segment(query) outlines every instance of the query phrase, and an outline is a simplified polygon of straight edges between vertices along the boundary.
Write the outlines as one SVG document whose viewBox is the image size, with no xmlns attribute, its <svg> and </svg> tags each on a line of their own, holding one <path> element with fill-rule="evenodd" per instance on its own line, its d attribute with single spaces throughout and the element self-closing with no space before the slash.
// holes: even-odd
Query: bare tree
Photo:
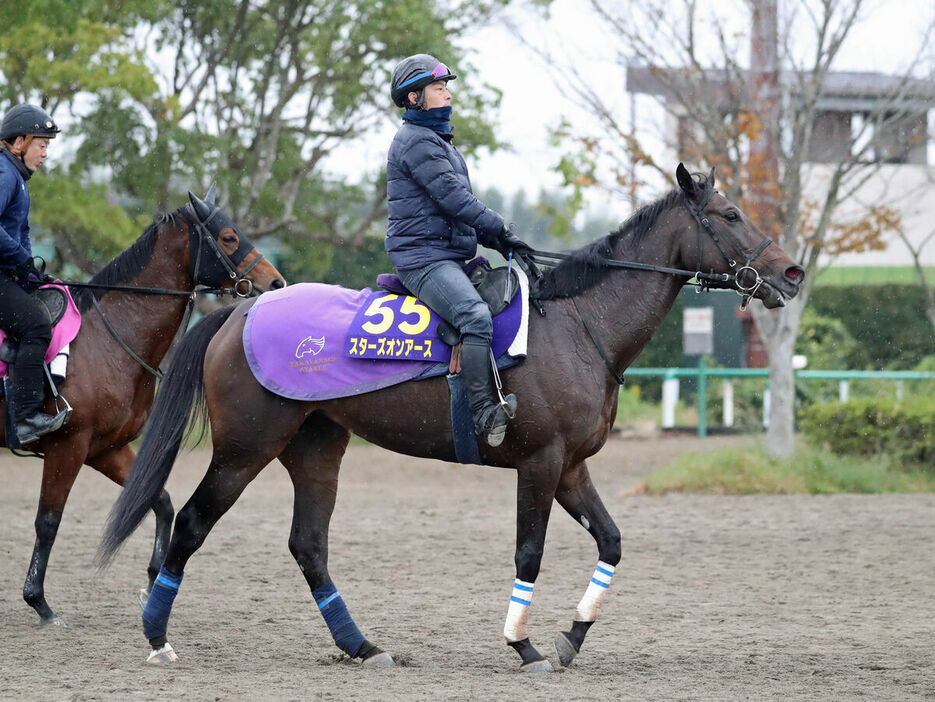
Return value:
<svg viewBox="0 0 935 702">
<path fill-rule="evenodd" d="M 928 138 L 926 124 L 911 124 L 935 99 L 930 66 L 923 64 L 932 43 L 933 23 L 915 30 L 913 55 L 898 75 L 838 73 L 831 70 L 854 27 L 864 19 L 866 0 L 790 0 L 777 7 L 777 0 L 748 0 L 733 7 L 745 21 L 730 30 L 714 12 L 715 3 L 661 0 L 590 0 L 590 7 L 617 42 L 616 61 L 627 70 L 629 90 L 652 95 L 676 129 L 641 130 L 644 137 L 663 138 L 679 158 L 703 168 L 713 161 L 729 198 L 741 203 L 766 233 L 806 269 L 806 279 L 797 298 L 778 311 L 753 308 L 756 324 L 769 353 L 771 399 L 767 448 L 772 455 L 788 455 L 794 448 L 794 375 L 792 357 L 803 309 L 811 293 L 820 254 L 827 245 L 846 245 L 836 238 L 843 230 L 841 207 L 888 162 L 898 161 Z M 620 111 L 611 107 L 589 74 L 540 48 L 538 52 L 576 102 L 587 107 L 604 137 L 597 139 L 563 128 L 566 143 L 583 145 L 582 172 L 569 181 L 578 185 L 601 184 L 627 194 L 672 167 L 658 164 Z M 842 94 L 853 94 L 854 82 L 873 83 L 876 99 L 861 107 L 861 118 L 835 133 L 822 120 Z M 877 239 L 899 222 L 874 210 L 886 203 L 874 203 L 849 217 L 869 232 L 862 245 Z M 613 164 L 601 174 L 599 154 L 611 155 Z M 844 147 L 833 153 L 834 138 Z"/>
</svg>

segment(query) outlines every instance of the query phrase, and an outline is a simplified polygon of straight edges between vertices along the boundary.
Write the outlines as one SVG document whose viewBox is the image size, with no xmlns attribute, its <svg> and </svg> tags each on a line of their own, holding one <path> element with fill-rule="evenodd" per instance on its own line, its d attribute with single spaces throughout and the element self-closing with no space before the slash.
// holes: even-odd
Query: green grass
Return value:
<svg viewBox="0 0 935 702">
<path fill-rule="evenodd" d="M 827 285 L 852 285 L 919 284 L 918 274 L 914 266 L 833 266 L 819 271 L 815 282 L 816 286 Z M 935 268 L 925 267 L 926 279 L 935 280 Z"/>
<path fill-rule="evenodd" d="M 731 447 L 679 457 L 657 472 L 642 480 L 631 490 L 632 494 L 662 495 L 672 492 L 725 495 L 780 494 L 888 493 L 935 492 L 935 473 L 919 468 L 903 467 L 884 457 L 871 460 L 838 457 L 826 451 L 810 447 L 799 448 L 790 459 L 781 460 L 769 457 L 761 447 L 752 442 L 746 447 Z"/>
</svg>

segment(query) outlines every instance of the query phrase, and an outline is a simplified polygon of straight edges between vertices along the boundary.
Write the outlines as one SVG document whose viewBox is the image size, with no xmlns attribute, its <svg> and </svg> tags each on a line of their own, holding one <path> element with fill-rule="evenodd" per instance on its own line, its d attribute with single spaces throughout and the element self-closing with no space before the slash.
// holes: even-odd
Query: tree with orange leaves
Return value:
<svg viewBox="0 0 935 702">
<path fill-rule="evenodd" d="M 919 79 L 920 63 L 931 45 L 935 21 L 906 34 L 906 46 L 912 58 L 901 75 L 881 76 L 877 98 L 841 137 L 846 153 L 818 164 L 812 157 L 825 146 L 815 124 L 834 99 L 827 99 L 838 75 L 832 71 L 841 49 L 869 8 L 866 0 L 788 0 L 780 17 L 777 0 L 748 0 L 747 32 L 730 33 L 715 12 L 721 6 L 688 0 L 676 4 L 668 0 L 589 0 L 589 6 L 619 44 L 614 48 L 618 64 L 626 68 L 629 91 L 652 95 L 664 110 L 665 119 L 643 129 L 633 117 L 608 103 L 606 90 L 596 89 L 592 75 L 539 49 L 539 53 L 576 102 L 587 108 L 602 136 L 595 140 L 564 124 L 557 134 L 581 159 L 565 156 L 562 171 L 570 188 L 600 187 L 631 197 L 669 171 L 669 162 L 660 165 L 644 143 L 659 139 L 682 160 L 702 168 L 715 164 L 727 196 L 742 205 L 760 227 L 807 270 L 799 296 L 779 311 L 752 308 L 759 333 L 769 350 L 771 400 L 767 448 L 772 455 L 789 455 L 794 447 L 794 377 L 792 357 L 802 313 L 811 292 L 821 254 L 878 249 L 888 234 L 900 231 L 899 212 L 887 202 L 864 203 L 854 196 L 870 179 L 881 177 L 881 163 L 892 155 L 892 147 L 878 137 L 908 118 L 920 94 L 931 102 L 935 94 L 931 81 Z M 913 138 L 926 138 L 924 125 L 915 130 Z M 536 50 L 533 38 L 526 43 Z"/>
</svg>

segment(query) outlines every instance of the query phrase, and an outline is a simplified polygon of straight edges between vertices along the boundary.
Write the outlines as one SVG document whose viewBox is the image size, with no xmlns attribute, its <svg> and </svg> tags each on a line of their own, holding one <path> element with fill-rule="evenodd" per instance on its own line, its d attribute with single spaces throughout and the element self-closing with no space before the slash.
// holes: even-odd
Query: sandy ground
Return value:
<svg viewBox="0 0 935 702">
<path fill-rule="evenodd" d="M 612 440 L 591 463 L 593 477 L 624 535 L 624 556 L 601 615 L 572 668 L 534 677 L 518 672 L 518 659 L 501 635 L 513 574 L 515 474 L 509 471 L 414 460 L 360 444 L 350 447 L 331 531 L 331 573 L 364 634 L 398 659 L 394 670 L 366 670 L 339 655 L 287 548 L 292 487 L 278 463 L 263 471 L 189 564 L 168 630 L 181 661 L 172 667 L 148 668 L 135 593 L 142 584 L 152 536 L 152 518 L 147 519 L 108 572 L 98 576 L 91 564 L 103 519 L 118 489 L 88 468 L 80 475 L 67 508 L 46 581 L 49 602 L 69 625 L 67 629 L 42 627 L 20 595 L 34 536 L 32 527 L 40 477 L 37 460 L 1 458 L 0 521 L 0 699 L 62 700 L 179 698 L 200 700 L 335 699 L 888 699 L 935 698 L 935 496 L 719 497 L 677 495 L 661 498 L 624 496 L 631 483 L 675 455 L 737 439 Z M 545 654 L 558 630 L 567 629 L 596 561 L 596 549 L 586 533 L 556 506 L 530 616 L 530 637 Z M 208 465 L 206 451 L 184 454 L 168 483 L 177 506 L 182 505 Z"/>
</svg>

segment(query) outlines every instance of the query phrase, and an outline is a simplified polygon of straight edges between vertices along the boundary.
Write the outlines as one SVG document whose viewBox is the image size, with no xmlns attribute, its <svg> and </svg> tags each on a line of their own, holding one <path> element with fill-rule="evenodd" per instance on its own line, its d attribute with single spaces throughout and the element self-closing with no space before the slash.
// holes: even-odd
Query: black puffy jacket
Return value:
<svg viewBox="0 0 935 702">
<path fill-rule="evenodd" d="M 411 270 L 442 260 L 466 260 L 475 256 L 477 243 L 492 247 L 503 228 L 503 218 L 488 208 L 473 195 L 466 165 L 462 156 L 447 140 L 430 128 L 404 122 L 390 146 L 387 164 L 388 221 L 385 247 L 391 261 L 398 270 Z"/>
</svg>

